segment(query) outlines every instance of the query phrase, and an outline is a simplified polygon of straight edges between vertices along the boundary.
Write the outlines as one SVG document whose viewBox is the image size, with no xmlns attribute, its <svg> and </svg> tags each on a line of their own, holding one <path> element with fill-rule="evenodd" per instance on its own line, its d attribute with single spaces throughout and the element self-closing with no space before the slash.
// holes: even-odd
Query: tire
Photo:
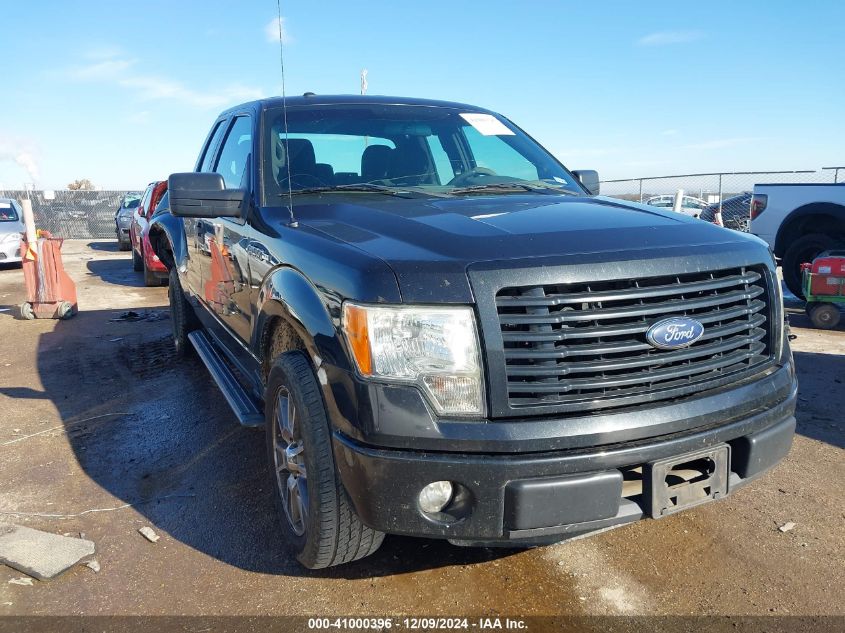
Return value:
<svg viewBox="0 0 845 633">
<path fill-rule="evenodd" d="M 834 238 L 823 234 L 807 234 L 793 241 L 785 251 L 782 262 L 782 272 L 785 285 L 795 296 L 803 299 L 802 274 L 800 267 L 802 263 L 810 262 L 822 252 L 830 249 L 835 246 L 836 242 Z"/>
<path fill-rule="evenodd" d="M 22 317 L 27 320 L 33 320 L 37 317 L 34 312 L 33 307 L 29 302 L 21 303 L 20 312 Z"/>
<path fill-rule="evenodd" d="M 133 269 L 135 272 L 139 272 L 143 271 L 143 258 L 132 248 L 132 259 Z"/>
<path fill-rule="evenodd" d="M 282 528 L 287 541 L 301 564 L 310 569 L 320 569 L 344 564 L 370 555 L 380 547 L 385 534 L 365 526 L 355 513 L 336 471 L 331 445 L 328 420 L 319 385 L 308 358 L 300 351 L 283 353 L 273 361 L 265 394 L 266 438 L 270 478 L 276 490 L 275 499 Z"/>
<path fill-rule="evenodd" d="M 839 323 L 841 316 L 839 309 L 835 304 L 819 302 L 812 304 L 810 311 L 810 319 L 815 327 L 821 329 L 834 329 Z"/>
<path fill-rule="evenodd" d="M 161 281 L 157 275 L 148 269 L 145 258 L 142 256 L 142 263 L 144 283 L 146 287 L 156 286 L 161 286 Z"/>
<path fill-rule="evenodd" d="M 177 358 L 184 358 L 192 347 L 187 335 L 192 331 L 199 329 L 199 322 L 192 308 L 185 297 L 175 267 L 169 270 L 169 283 L 168 292 L 170 307 L 170 314 L 175 354 Z"/>
<path fill-rule="evenodd" d="M 75 315 L 75 311 L 72 304 L 68 301 L 64 301 L 59 304 L 57 311 L 57 316 L 61 319 L 65 320 L 69 319 Z"/>
</svg>

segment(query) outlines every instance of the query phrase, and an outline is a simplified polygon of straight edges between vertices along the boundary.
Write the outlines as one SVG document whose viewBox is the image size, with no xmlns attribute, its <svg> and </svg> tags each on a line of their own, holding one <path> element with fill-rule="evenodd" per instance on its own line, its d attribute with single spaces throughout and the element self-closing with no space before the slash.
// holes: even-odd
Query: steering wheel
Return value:
<svg viewBox="0 0 845 633">
<path fill-rule="evenodd" d="M 464 173 L 457 175 L 452 180 L 447 183 L 447 186 L 459 187 L 469 184 L 474 177 L 482 177 L 497 176 L 496 172 L 491 169 L 483 167 L 475 167 Z"/>
</svg>

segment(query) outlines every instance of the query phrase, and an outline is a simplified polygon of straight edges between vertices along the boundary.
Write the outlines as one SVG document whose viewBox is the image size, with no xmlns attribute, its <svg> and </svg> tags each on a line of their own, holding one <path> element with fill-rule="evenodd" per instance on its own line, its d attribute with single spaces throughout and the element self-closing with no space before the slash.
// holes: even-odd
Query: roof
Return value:
<svg viewBox="0 0 845 633">
<path fill-rule="evenodd" d="M 263 109 L 282 106 L 286 100 L 288 107 L 305 106 L 366 104 L 417 106 L 450 108 L 473 112 L 491 112 L 483 108 L 463 103 L 419 98 L 370 95 L 321 95 L 306 93 L 308 96 L 303 95 L 282 97 L 272 97 L 244 103 L 226 110 Z"/>
</svg>

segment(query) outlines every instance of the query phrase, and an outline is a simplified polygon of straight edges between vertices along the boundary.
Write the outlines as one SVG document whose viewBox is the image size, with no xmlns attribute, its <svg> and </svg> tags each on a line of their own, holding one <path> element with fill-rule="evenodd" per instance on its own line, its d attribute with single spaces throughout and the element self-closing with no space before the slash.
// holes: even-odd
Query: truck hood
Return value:
<svg viewBox="0 0 845 633">
<path fill-rule="evenodd" d="M 748 244 L 747 237 L 686 216 L 644 205 L 600 197 L 596 198 L 540 194 L 460 197 L 456 198 L 409 199 L 362 195 L 360 201 L 331 204 L 325 195 L 319 203 L 301 204 L 296 207 L 297 217 L 302 223 L 386 261 L 397 275 L 403 300 L 409 302 L 471 302 L 473 298 L 467 277 L 467 268 L 482 263 L 499 262 L 502 267 L 547 266 L 595 259 L 600 261 L 642 259 L 660 251 L 687 250 L 719 244 Z"/>
</svg>

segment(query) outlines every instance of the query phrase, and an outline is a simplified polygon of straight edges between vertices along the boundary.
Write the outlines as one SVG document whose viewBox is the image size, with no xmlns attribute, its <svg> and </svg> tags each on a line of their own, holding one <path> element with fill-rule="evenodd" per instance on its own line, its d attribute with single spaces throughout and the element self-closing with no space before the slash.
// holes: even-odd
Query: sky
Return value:
<svg viewBox="0 0 845 633">
<path fill-rule="evenodd" d="M 738 170 L 810 169 L 845 164 L 845 4 L 841 0 L 662 2 L 427 0 L 423 2 L 314 0 L 281 0 L 287 93 L 351 94 L 359 91 L 361 69 L 368 69 L 369 94 L 423 97 L 464 102 L 489 108 L 511 118 L 571 169 L 597 169 L 603 179 Z M 0 0 L 3 27 L 0 54 L 0 188 L 18 188 L 31 181 L 37 188 L 58 189 L 85 177 L 102 189 L 138 189 L 175 171 L 190 170 L 216 113 L 229 106 L 256 98 L 281 94 L 276 1 L 146 0 L 142 2 Z"/>
</svg>

